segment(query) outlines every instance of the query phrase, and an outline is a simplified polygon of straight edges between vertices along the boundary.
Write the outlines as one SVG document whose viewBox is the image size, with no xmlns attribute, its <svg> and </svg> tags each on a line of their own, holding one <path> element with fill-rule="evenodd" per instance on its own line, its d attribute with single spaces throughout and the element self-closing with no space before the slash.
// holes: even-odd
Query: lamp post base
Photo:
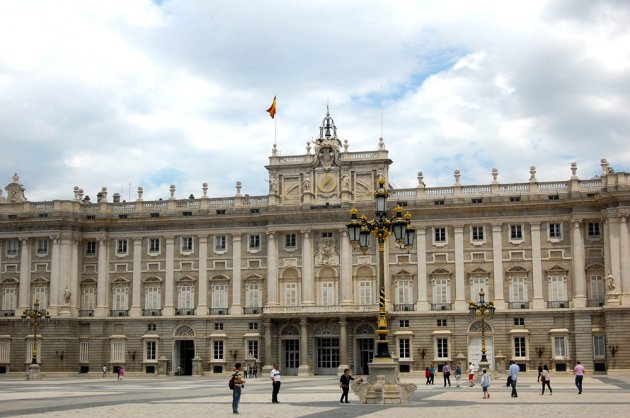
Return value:
<svg viewBox="0 0 630 418">
<path fill-rule="evenodd" d="M 417 388 L 416 384 L 412 383 L 401 383 L 399 377 L 399 368 L 398 361 L 391 358 L 374 358 L 373 362 L 369 364 L 370 374 L 367 381 L 358 382 L 357 379 L 350 384 L 353 391 L 359 398 L 362 403 L 371 404 L 408 404 L 409 400 Z"/>
<path fill-rule="evenodd" d="M 44 376 L 41 372 L 41 370 L 39 364 L 29 364 L 26 373 L 25 379 L 28 380 L 42 380 Z"/>
</svg>

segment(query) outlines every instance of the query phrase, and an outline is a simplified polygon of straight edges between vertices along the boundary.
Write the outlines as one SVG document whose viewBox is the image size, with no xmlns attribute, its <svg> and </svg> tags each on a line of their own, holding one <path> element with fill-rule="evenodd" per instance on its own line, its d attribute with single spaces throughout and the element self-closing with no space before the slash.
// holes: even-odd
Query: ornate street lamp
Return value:
<svg viewBox="0 0 630 418">
<path fill-rule="evenodd" d="M 40 309 L 40 304 L 37 299 L 34 304 L 34 308 L 30 310 L 25 309 L 22 314 L 21 317 L 23 321 L 28 320 L 30 321 L 30 325 L 33 329 L 33 337 L 34 335 L 32 354 L 32 360 L 31 364 L 37 364 L 37 356 L 38 352 L 37 343 L 37 335 L 38 329 L 42 320 L 46 322 L 50 319 L 50 314 L 44 309 Z"/>
<path fill-rule="evenodd" d="M 482 350 L 482 357 L 480 363 L 488 363 L 486 355 L 485 332 L 485 320 L 486 316 L 493 316 L 495 312 L 495 307 L 493 301 L 485 302 L 485 293 L 482 288 L 479 293 L 480 298 L 478 304 L 473 301 L 469 301 L 469 311 L 472 316 L 476 316 L 478 312 L 481 319 Z"/>
<path fill-rule="evenodd" d="M 415 229 L 411 225 L 411 214 L 407 213 L 403 216 L 403 210 L 399 205 L 394 209 L 395 215 L 390 218 L 387 213 L 387 199 L 391 193 L 384 187 L 385 181 L 384 176 L 379 176 L 377 189 L 374 193 L 376 204 L 376 218 L 369 221 L 365 215 L 358 216 L 358 211 L 354 208 L 350 210 L 351 218 L 347 223 L 349 239 L 354 248 L 359 248 L 364 254 L 368 251 L 370 244 L 370 235 L 377 237 L 379 258 L 379 311 L 378 328 L 376 332 L 378 336 L 376 358 L 391 358 L 388 347 L 388 337 L 389 333 L 386 316 L 384 268 L 384 243 L 393 231 L 397 243 L 403 248 L 411 249 L 415 240 Z"/>
</svg>

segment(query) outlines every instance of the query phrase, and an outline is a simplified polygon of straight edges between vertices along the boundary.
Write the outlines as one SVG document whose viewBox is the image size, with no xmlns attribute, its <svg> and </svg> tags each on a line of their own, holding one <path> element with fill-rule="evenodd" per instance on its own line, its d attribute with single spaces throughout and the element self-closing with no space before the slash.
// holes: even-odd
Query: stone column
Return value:
<svg viewBox="0 0 630 418">
<path fill-rule="evenodd" d="M 272 231 L 267 234 L 268 241 L 267 258 L 267 305 L 278 305 L 278 280 L 277 257 L 277 242 L 275 239 L 275 235 Z"/>
<path fill-rule="evenodd" d="M 574 289 L 573 308 L 582 308 L 586 307 L 586 290 L 585 267 L 584 246 L 582 232 L 582 219 L 573 219 L 571 223 L 572 225 L 572 253 L 574 285 Z"/>
<path fill-rule="evenodd" d="M 72 240 L 64 236 L 60 241 L 59 279 L 59 285 L 57 297 L 60 306 L 63 307 L 63 316 L 70 316 L 70 311 L 69 307 L 70 301 L 66 302 L 65 295 L 66 289 L 71 292 L 70 285 L 71 273 L 72 255 L 71 248 Z"/>
<path fill-rule="evenodd" d="M 347 331 L 347 321 L 345 317 L 340 317 L 339 321 L 340 329 L 340 337 L 339 341 L 340 353 L 340 363 L 338 367 L 338 375 L 343 374 L 344 369 L 349 368 L 348 361 L 348 354 Z"/>
<path fill-rule="evenodd" d="M 242 257 L 241 250 L 242 252 L 241 234 L 232 234 L 233 252 L 233 269 L 232 292 L 232 305 L 230 309 L 230 315 L 242 315 L 241 290 L 241 271 Z"/>
<path fill-rule="evenodd" d="M 70 306 L 71 310 L 71 316 L 77 317 L 81 306 L 81 287 L 79 281 L 79 240 L 73 238 L 71 241 L 71 254 L 70 277 L 70 285 L 69 287 L 71 294 Z"/>
<path fill-rule="evenodd" d="M 504 283 L 502 241 L 502 223 L 491 225 L 492 231 L 493 257 L 494 294 L 494 300 L 495 308 L 501 311 L 505 310 Z"/>
<path fill-rule="evenodd" d="M 312 231 L 310 230 L 302 230 L 303 239 L 302 256 L 302 264 L 303 268 L 302 275 L 302 305 L 315 305 L 314 290 L 314 266 L 313 262 L 314 258 L 313 251 L 313 246 Z"/>
<path fill-rule="evenodd" d="M 536 310 L 545 308 L 545 302 L 543 296 L 543 277 L 541 257 L 540 223 L 530 223 L 532 244 L 532 265 L 533 287 L 534 296 L 533 297 L 533 309 Z"/>
<path fill-rule="evenodd" d="M 340 232 L 341 241 L 340 246 L 340 276 L 341 298 L 341 305 L 353 305 L 354 301 L 352 287 L 353 280 L 352 279 L 352 248 L 349 240 L 347 228 L 342 228 Z"/>
<path fill-rule="evenodd" d="M 621 287 L 616 290 L 622 294 L 622 305 L 630 305 L 630 249 L 628 225 L 627 221 L 628 213 L 624 213 L 619 216 L 620 225 L 620 262 L 621 274 L 620 279 L 616 285 Z"/>
<path fill-rule="evenodd" d="M 428 279 L 427 275 L 426 252 L 426 227 L 421 226 L 416 230 L 417 254 L 417 262 L 418 268 L 417 287 L 418 291 L 417 308 L 416 306 L 417 311 L 428 311 L 430 307 L 427 297 Z"/>
<path fill-rule="evenodd" d="M 108 269 L 107 262 L 108 258 L 107 254 L 108 248 L 106 238 L 101 237 L 97 239 L 98 245 L 98 254 L 97 277 L 97 306 L 95 312 L 95 317 L 107 317 L 109 313 L 109 290 Z"/>
<path fill-rule="evenodd" d="M 46 308 L 53 317 L 58 315 L 59 296 L 60 276 L 60 236 L 56 236 L 51 239 L 52 244 L 51 263 L 51 274 L 49 292 L 49 298 L 50 298 L 48 307 Z"/>
<path fill-rule="evenodd" d="M 142 312 L 141 298 L 142 284 L 141 270 L 142 250 L 142 238 L 133 238 L 133 252 L 132 295 L 132 305 L 130 311 L 130 316 L 141 316 Z"/>
<path fill-rule="evenodd" d="M 455 310 L 460 311 L 468 309 L 467 299 L 465 293 L 465 281 L 464 260 L 463 237 L 463 226 L 454 226 L 455 246 L 455 288 L 456 292 L 455 297 Z"/>
<path fill-rule="evenodd" d="M 264 353 L 264 359 L 263 374 L 271 371 L 273 363 L 272 348 L 272 325 L 270 319 L 264 319 L 263 326 L 264 324 L 264 344 L 265 348 Z"/>
<path fill-rule="evenodd" d="M 25 309 L 29 309 L 30 289 L 31 289 L 30 284 L 31 277 L 30 276 L 31 269 L 30 262 L 31 256 L 30 252 L 31 250 L 30 239 L 27 237 L 21 237 L 19 238 L 21 245 L 20 252 L 20 273 L 19 294 L 18 311 L 15 315 L 21 314 Z"/>
<path fill-rule="evenodd" d="M 208 236 L 198 236 L 199 248 L 199 301 L 196 312 L 196 315 L 200 316 L 204 316 L 208 314 L 208 307 L 207 300 L 208 290 L 207 267 L 207 256 Z"/>
<path fill-rule="evenodd" d="M 308 318 L 300 318 L 300 364 L 298 370 L 298 376 L 310 376 L 310 367 L 307 360 L 308 358 Z"/>
<path fill-rule="evenodd" d="M 165 272 L 165 297 L 163 313 L 164 316 L 174 316 L 174 242 L 174 237 L 166 237 L 165 240 L 166 251 Z"/>
<path fill-rule="evenodd" d="M 621 266 L 620 243 L 620 224 L 619 217 L 615 214 L 608 214 L 608 225 L 609 245 L 606 250 L 610 255 L 610 261 L 609 270 L 615 278 L 621 278 Z"/>
</svg>

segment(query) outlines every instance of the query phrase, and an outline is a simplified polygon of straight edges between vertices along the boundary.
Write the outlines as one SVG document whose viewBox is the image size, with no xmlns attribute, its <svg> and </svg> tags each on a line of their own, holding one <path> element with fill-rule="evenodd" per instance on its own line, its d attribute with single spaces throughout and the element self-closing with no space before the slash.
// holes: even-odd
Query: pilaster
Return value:
<svg viewBox="0 0 630 418">
<path fill-rule="evenodd" d="M 344 228 L 339 230 L 341 239 L 340 250 L 340 269 L 341 305 L 353 305 L 352 278 L 352 248 L 349 240 L 347 228 Z"/>
<path fill-rule="evenodd" d="M 20 252 L 20 276 L 19 291 L 18 312 L 20 313 L 29 308 L 30 284 L 31 279 L 30 274 L 31 269 L 30 266 L 30 260 L 31 258 L 30 253 L 31 249 L 30 240 L 28 237 L 21 237 L 19 238 L 21 245 Z"/>
<path fill-rule="evenodd" d="M 107 262 L 108 258 L 107 254 L 108 250 L 107 239 L 106 237 L 99 237 L 97 240 L 98 245 L 97 284 L 97 306 L 95 312 L 95 317 L 107 317 L 109 304 L 108 302 L 109 290 L 109 283 L 107 271 Z"/>
<path fill-rule="evenodd" d="M 584 247 L 582 231 L 582 219 L 574 219 L 571 221 L 572 227 L 572 258 L 573 266 L 574 288 L 573 308 L 582 308 L 586 307 L 586 289 L 585 268 Z"/>
<path fill-rule="evenodd" d="M 302 270 L 302 305 L 315 305 L 314 292 L 314 270 L 313 261 L 314 259 L 312 237 L 312 232 L 309 228 L 308 230 L 302 230 Z"/>
<path fill-rule="evenodd" d="M 208 312 L 207 296 L 208 294 L 207 264 L 208 235 L 198 236 L 198 241 L 199 257 L 198 261 L 199 267 L 199 302 L 197 306 L 196 313 L 197 316 L 205 316 Z"/>
<path fill-rule="evenodd" d="M 166 237 L 165 240 L 166 253 L 165 268 L 165 298 L 163 312 L 164 316 L 174 316 L 174 237 Z"/>
<path fill-rule="evenodd" d="M 275 239 L 275 234 L 272 232 L 268 232 L 267 235 L 267 286 L 267 305 L 273 306 L 274 305 L 278 305 L 278 292 L 277 249 L 277 242 Z M 271 366 L 268 362 L 267 364 Z"/>
<path fill-rule="evenodd" d="M 300 318 L 300 359 L 308 359 L 308 318 Z M 308 361 L 301 361 L 298 370 L 298 376 L 309 376 L 311 371 L 309 366 Z"/>
<path fill-rule="evenodd" d="M 422 226 L 416 230 L 416 242 L 417 244 L 416 249 L 418 272 L 417 282 L 418 296 L 416 309 L 419 311 L 429 311 L 429 305 L 427 297 L 428 282 L 427 275 L 426 250 L 426 227 Z"/>
<path fill-rule="evenodd" d="M 141 271 L 142 249 L 142 238 L 133 238 L 133 262 L 132 285 L 132 303 L 130 311 L 130 316 L 141 316 L 142 312 L 141 305 L 141 296 L 142 282 Z"/>
<path fill-rule="evenodd" d="M 494 300 L 495 308 L 500 311 L 505 310 L 504 285 L 503 257 L 502 240 L 502 223 L 491 225 L 492 231 L 493 259 L 494 292 Z"/>
<path fill-rule="evenodd" d="M 530 223 L 532 246 L 532 265 L 533 287 L 534 294 L 533 299 L 533 309 L 536 310 L 545 308 L 545 304 L 543 296 L 543 276 L 542 271 L 541 248 L 540 223 Z"/>
<path fill-rule="evenodd" d="M 455 256 L 455 310 L 457 311 L 466 310 L 468 306 L 465 294 L 465 283 L 464 260 L 463 235 L 463 226 L 454 226 Z"/>
<path fill-rule="evenodd" d="M 242 313 L 241 293 L 242 257 L 242 243 L 240 234 L 232 234 L 233 266 L 232 295 L 232 302 L 230 310 L 230 315 L 241 315 Z"/>
</svg>

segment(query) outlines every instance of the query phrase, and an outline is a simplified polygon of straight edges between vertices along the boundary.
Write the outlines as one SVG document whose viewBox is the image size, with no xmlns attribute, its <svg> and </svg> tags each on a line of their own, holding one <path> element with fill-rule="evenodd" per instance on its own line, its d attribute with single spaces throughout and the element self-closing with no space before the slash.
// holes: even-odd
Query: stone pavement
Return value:
<svg viewBox="0 0 630 418">
<path fill-rule="evenodd" d="M 241 415 L 260 417 L 351 417 L 390 418 L 394 415 L 455 417 L 460 416 L 485 418 L 501 414 L 515 417 L 584 416 L 623 415 L 630 412 L 630 373 L 618 373 L 607 375 L 586 376 L 582 395 L 578 395 L 571 375 L 552 375 L 553 395 L 540 396 L 540 388 L 535 375 L 521 375 L 518 386 L 519 398 L 512 398 L 503 378 L 496 378 L 490 387 L 491 399 L 483 400 L 480 385 L 445 388 L 440 385 L 426 386 L 421 378 L 401 379 L 418 383 L 418 389 L 408 405 L 366 405 L 358 403 L 357 398 L 350 392 L 350 404 L 340 404 L 337 378 L 331 376 L 302 378 L 285 376 L 279 396 L 281 404 L 271 404 L 270 399 L 271 386 L 267 378 L 250 379 L 244 389 L 239 410 Z M 160 397 L 145 399 L 140 395 L 145 390 L 150 390 L 155 380 L 131 378 L 123 382 L 109 382 L 107 388 L 94 392 L 71 390 L 62 390 L 61 383 L 82 386 L 81 379 L 60 379 L 58 388 L 56 379 L 42 382 L 27 391 L 30 383 L 19 382 L 19 391 L 8 380 L 0 379 L 0 416 L 57 417 L 226 417 L 231 416 L 231 393 L 227 387 L 227 379 L 208 378 L 181 380 L 174 378 L 163 378 L 157 384 L 170 385 L 158 387 L 166 393 Z M 20 415 L 19 410 L 8 412 L 2 408 L 8 403 L 20 401 L 24 404 L 44 396 L 59 403 L 48 412 Z M 95 407 L 90 403 L 78 404 L 76 400 L 83 396 L 93 396 Z M 167 395 L 180 388 L 184 395 L 175 398 Z M 104 398 L 119 390 L 121 394 L 109 402 Z M 190 385 L 188 389 L 176 385 Z M 138 390 L 137 400 L 132 394 Z M 10 387 L 15 391 L 4 391 Z M 99 380 L 91 379 L 97 385 Z"/>
</svg>

